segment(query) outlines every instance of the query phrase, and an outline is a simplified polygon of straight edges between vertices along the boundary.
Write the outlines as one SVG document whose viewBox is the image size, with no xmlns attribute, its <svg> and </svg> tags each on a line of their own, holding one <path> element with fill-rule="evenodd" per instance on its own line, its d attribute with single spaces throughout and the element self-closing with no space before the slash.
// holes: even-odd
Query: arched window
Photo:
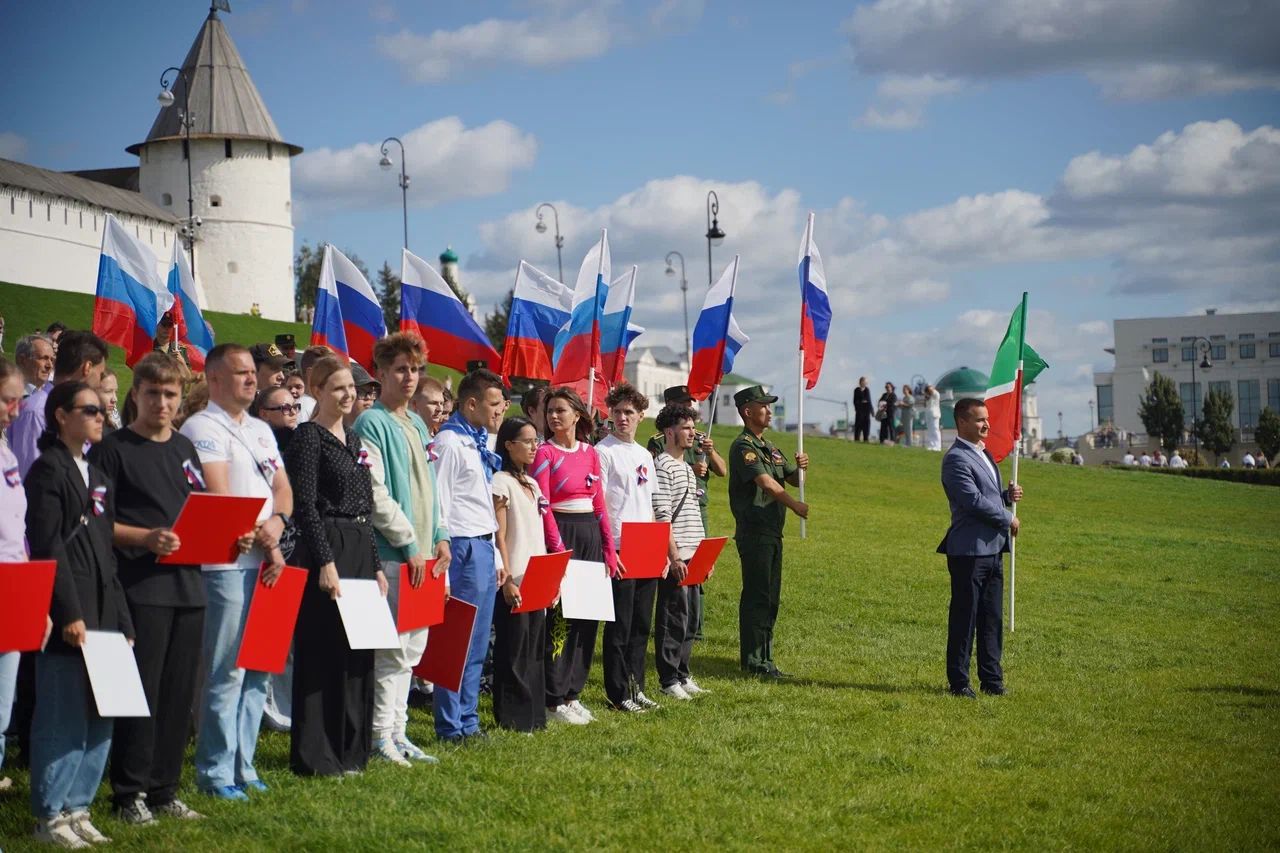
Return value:
<svg viewBox="0 0 1280 853">
<path fill-rule="evenodd" d="M 163 205 L 167 206 L 171 206 L 173 201 L 171 194 L 166 192 L 162 194 L 161 200 Z"/>
</svg>

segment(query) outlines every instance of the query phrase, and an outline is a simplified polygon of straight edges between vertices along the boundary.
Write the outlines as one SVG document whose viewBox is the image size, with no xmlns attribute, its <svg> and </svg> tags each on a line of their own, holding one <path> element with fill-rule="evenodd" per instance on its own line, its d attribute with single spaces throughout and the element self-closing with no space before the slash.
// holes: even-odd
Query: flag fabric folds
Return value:
<svg viewBox="0 0 1280 853">
<path fill-rule="evenodd" d="M 372 356 L 374 342 L 387 334 L 380 303 L 366 278 L 344 254 L 331 245 L 326 245 L 321 268 L 311 340 L 312 345 L 325 345 L 343 357 L 353 359 L 369 369 L 373 369 Z"/>
<path fill-rule="evenodd" d="M 637 267 L 633 265 L 627 272 L 611 283 L 603 309 L 601 324 L 600 349 L 604 381 L 611 387 L 623 381 L 626 355 L 632 342 L 644 332 L 643 328 L 631 323 L 630 318 L 634 303 Z"/>
<path fill-rule="evenodd" d="M 604 411 L 604 395 L 598 392 L 603 386 L 603 371 L 600 352 L 602 315 L 608 296 L 611 271 L 607 231 L 602 229 L 601 240 L 589 250 L 582 263 L 577 277 L 569 323 L 557 336 L 553 358 L 553 384 L 567 385 L 577 389 L 585 401 L 590 399 L 598 410 Z M 593 370 L 596 378 L 596 388 L 591 388 L 589 378 Z"/>
<path fill-rule="evenodd" d="M 132 235 L 115 217 L 108 214 L 105 220 L 96 288 L 92 331 L 107 342 L 120 346 L 126 351 L 126 364 L 132 366 L 152 349 L 157 326 L 162 315 L 172 307 L 174 300 L 160 271 L 157 259 L 150 247 Z"/>
<path fill-rule="evenodd" d="M 1022 399 L 1024 386 L 1032 383 L 1048 365 L 1033 348 L 1026 344 L 1026 293 L 1011 318 L 1005 336 L 996 353 L 985 397 L 990 427 L 985 446 L 997 462 L 1003 460 L 1014 448 L 1021 435 Z"/>
<path fill-rule="evenodd" d="M 448 284 L 428 262 L 404 249 L 402 256 L 400 303 L 400 332 L 416 332 L 426 343 L 433 363 L 465 372 L 469 361 L 484 361 L 490 370 L 500 371 L 502 359 L 492 345 L 487 335 Z"/>
<path fill-rule="evenodd" d="M 517 377 L 551 381 L 553 374 L 552 360 L 557 332 L 569 324 L 574 294 L 565 285 L 522 260 L 517 270 L 503 351 L 501 372 L 504 377 Z"/>
<path fill-rule="evenodd" d="M 814 216 L 811 212 L 808 219 L 799 252 L 798 269 L 802 301 L 800 347 L 804 354 L 802 370 L 806 390 L 811 390 L 817 385 L 822 364 L 832 316 L 821 257 L 813 240 Z"/>
<path fill-rule="evenodd" d="M 738 353 L 745 344 L 749 342 L 749 337 L 741 330 L 732 314 L 730 314 L 728 331 L 725 349 L 723 358 L 722 377 L 732 372 L 734 361 Z"/>
<path fill-rule="evenodd" d="M 730 354 L 730 329 L 737 326 L 731 318 L 739 259 L 736 255 L 708 292 L 692 334 L 692 351 L 689 377 L 687 383 L 691 397 L 698 401 L 705 400 L 720 382 L 726 370 L 726 362 L 731 365 L 734 357 L 746 339 L 739 328 L 740 339 Z"/>
<path fill-rule="evenodd" d="M 168 276 L 167 287 L 174 300 L 171 311 L 174 321 L 175 333 L 179 342 L 187 346 L 187 357 L 192 369 L 197 372 L 203 372 L 206 355 L 214 347 L 215 339 L 213 329 L 203 318 L 196 292 L 194 279 L 185 254 L 178 241 L 174 241 L 172 260 Z"/>
</svg>

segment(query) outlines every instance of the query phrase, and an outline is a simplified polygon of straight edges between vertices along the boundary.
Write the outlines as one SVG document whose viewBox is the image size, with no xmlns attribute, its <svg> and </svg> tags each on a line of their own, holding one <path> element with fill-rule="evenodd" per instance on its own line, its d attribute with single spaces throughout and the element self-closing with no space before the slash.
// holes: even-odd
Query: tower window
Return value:
<svg viewBox="0 0 1280 853">
<path fill-rule="evenodd" d="M 171 206 L 173 201 L 171 194 L 166 192 L 162 194 L 161 199 L 163 205 L 167 206 Z"/>
<path fill-rule="evenodd" d="M 220 195 L 210 195 L 210 207 L 219 207 L 223 204 Z"/>
<path fill-rule="evenodd" d="M 232 151 L 232 142 L 229 138 L 224 141 L 224 147 L 225 157 L 229 158 L 233 156 Z"/>
<path fill-rule="evenodd" d="M 238 266 L 237 262 L 233 261 L 229 261 L 227 264 L 227 272 L 231 274 L 238 273 Z"/>
<path fill-rule="evenodd" d="M 266 145 L 267 159 L 272 161 L 273 157 L 273 148 L 272 144 L 268 142 Z"/>
</svg>

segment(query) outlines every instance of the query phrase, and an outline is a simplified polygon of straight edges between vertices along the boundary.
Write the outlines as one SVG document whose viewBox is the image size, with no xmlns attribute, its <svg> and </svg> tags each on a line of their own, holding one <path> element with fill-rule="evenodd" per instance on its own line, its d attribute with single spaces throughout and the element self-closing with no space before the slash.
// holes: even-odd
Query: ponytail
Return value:
<svg viewBox="0 0 1280 853">
<path fill-rule="evenodd" d="M 49 393 L 45 406 L 45 428 L 37 440 L 37 450 L 44 452 L 59 442 L 60 438 L 56 411 L 70 411 L 74 405 L 74 401 L 81 391 L 94 389 L 86 383 L 78 381 L 55 384 Z"/>
</svg>

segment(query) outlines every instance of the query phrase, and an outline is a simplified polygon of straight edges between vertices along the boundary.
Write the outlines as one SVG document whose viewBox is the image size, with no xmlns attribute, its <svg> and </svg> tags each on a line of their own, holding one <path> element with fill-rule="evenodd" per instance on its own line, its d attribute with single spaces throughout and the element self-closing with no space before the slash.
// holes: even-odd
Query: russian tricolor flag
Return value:
<svg viewBox="0 0 1280 853">
<path fill-rule="evenodd" d="M 633 265 L 627 272 L 611 283 L 605 301 L 601 322 L 600 349 L 604 381 L 610 386 L 620 383 L 624 377 L 625 359 L 631 343 L 644 332 L 643 328 L 631 323 L 630 318 L 634 302 L 637 267 Z"/>
<path fill-rule="evenodd" d="M 370 370 L 373 366 L 372 355 L 374 343 L 387 334 L 380 303 L 366 278 L 342 252 L 327 244 L 324 250 L 310 344 L 326 346 L 343 357 L 353 359 Z"/>
<path fill-rule="evenodd" d="M 132 366 L 152 349 L 156 328 L 161 317 L 173 304 L 173 299 L 160 272 L 158 262 L 150 247 L 135 237 L 113 216 L 108 214 L 105 220 L 96 288 L 92 331 L 107 342 L 121 346 L 126 352 L 126 364 Z"/>
<path fill-rule="evenodd" d="M 466 372 L 468 361 L 483 360 L 491 370 L 499 371 L 502 359 L 490 343 L 487 335 L 447 283 L 428 262 L 404 249 L 402 256 L 400 315 L 400 332 L 416 332 L 427 344 L 431 360 L 436 364 Z"/>
<path fill-rule="evenodd" d="M 507 378 L 516 377 L 551 381 L 553 374 L 552 359 L 557 333 L 570 322 L 573 294 L 565 285 L 522 260 L 517 270 L 502 357 L 502 375 Z"/>
<path fill-rule="evenodd" d="M 692 334 L 692 353 L 688 385 L 690 396 L 699 401 L 706 399 L 720 382 L 747 338 L 736 326 L 732 316 L 732 310 L 739 259 L 737 255 L 725 269 L 716 284 L 709 290 Z M 731 342 L 731 329 L 736 330 L 738 337 Z"/>
<path fill-rule="evenodd" d="M 818 382 L 831 321 L 831 310 L 826 285 L 826 281 L 820 254 L 813 240 L 814 214 L 810 212 L 800 247 L 798 269 L 802 300 L 800 339 L 800 348 L 803 354 L 802 372 L 807 390 L 812 390 Z"/>
<path fill-rule="evenodd" d="M 589 250 L 580 267 L 575 287 L 570 321 L 557 337 L 553 359 L 553 384 L 571 386 L 583 393 L 584 399 L 593 397 L 597 408 L 604 406 L 603 396 L 590 387 L 590 376 L 594 373 L 598 387 L 604 380 L 600 352 L 602 314 L 608 296 L 611 267 L 607 230 L 602 229 L 601 240 Z"/>
<path fill-rule="evenodd" d="M 178 341 L 187 345 L 187 357 L 192 369 L 197 372 L 203 372 L 206 354 L 214 347 L 214 331 L 203 318 L 199 305 L 194 280 L 186 256 L 179 243 L 175 241 L 167 284 L 168 290 L 174 299 L 172 311 Z"/>
</svg>

